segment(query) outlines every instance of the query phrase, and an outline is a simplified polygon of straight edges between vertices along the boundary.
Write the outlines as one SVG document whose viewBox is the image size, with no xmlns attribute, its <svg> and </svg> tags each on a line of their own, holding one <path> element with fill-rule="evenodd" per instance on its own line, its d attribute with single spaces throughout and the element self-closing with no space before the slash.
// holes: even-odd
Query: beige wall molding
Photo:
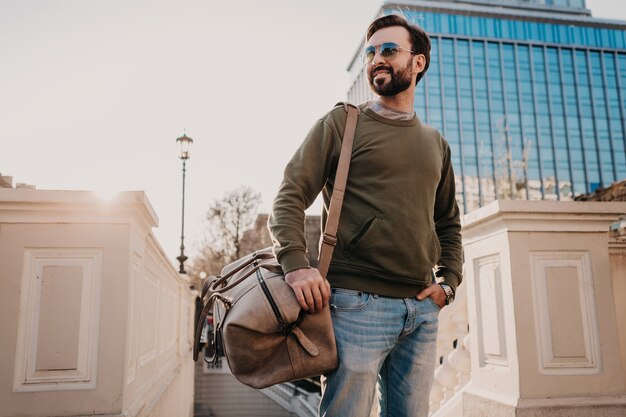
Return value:
<svg viewBox="0 0 626 417">
<path fill-rule="evenodd" d="M 478 350 L 480 366 L 492 365 L 496 367 L 508 367 L 508 363 L 506 343 L 506 328 L 503 318 L 503 305 L 502 280 L 499 254 L 491 254 L 474 260 L 474 268 L 476 279 L 474 292 L 478 308 L 477 315 L 477 330 L 480 337 L 478 341 Z"/>
<path fill-rule="evenodd" d="M 71 249 L 49 248 L 29 248 L 25 250 L 18 324 L 18 339 L 15 356 L 14 391 L 19 392 L 34 391 L 92 389 L 96 387 L 101 289 L 102 254 L 100 249 L 79 248 Z"/>
<path fill-rule="evenodd" d="M 529 254 L 532 274 L 531 279 L 533 291 L 533 303 L 535 318 L 535 327 L 538 331 L 537 348 L 540 353 L 539 369 L 541 373 L 557 375 L 594 374 L 601 373 L 600 341 L 598 329 L 591 263 L 591 253 L 587 251 L 567 251 L 553 252 L 536 251 Z"/>
</svg>

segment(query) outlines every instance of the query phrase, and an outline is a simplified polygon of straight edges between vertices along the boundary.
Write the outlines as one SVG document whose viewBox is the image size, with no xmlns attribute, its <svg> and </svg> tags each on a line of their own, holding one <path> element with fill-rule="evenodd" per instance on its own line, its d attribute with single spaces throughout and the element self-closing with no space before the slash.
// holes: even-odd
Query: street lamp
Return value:
<svg viewBox="0 0 626 417">
<path fill-rule="evenodd" d="M 189 258 L 184 255 L 184 236 L 185 192 L 186 160 L 190 158 L 190 150 L 193 140 L 185 134 L 175 140 L 180 147 L 180 151 L 179 158 L 183 161 L 182 168 L 182 211 L 181 234 L 181 238 L 180 255 L 176 258 L 180 264 L 179 273 L 186 274 L 184 267 L 184 262 Z"/>
</svg>

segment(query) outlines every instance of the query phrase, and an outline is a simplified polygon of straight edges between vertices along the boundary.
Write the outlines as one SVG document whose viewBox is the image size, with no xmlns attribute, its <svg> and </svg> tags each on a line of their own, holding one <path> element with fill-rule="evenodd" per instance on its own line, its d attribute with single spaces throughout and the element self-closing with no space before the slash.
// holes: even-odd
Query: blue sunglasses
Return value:
<svg viewBox="0 0 626 417">
<path fill-rule="evenodd" d="M 373 60 L 377 52 L 385 59 L 391 59 L 395 57 L 401 50 L 409 52 L 414 55 L 416 54 L 414 51 L 404 48 L 393 42 L 386 42 L 376 46 L 371 45 L 366 47 L 363 52 L 363 57 L 364 61 L 368 63 Z"/>
</svg>

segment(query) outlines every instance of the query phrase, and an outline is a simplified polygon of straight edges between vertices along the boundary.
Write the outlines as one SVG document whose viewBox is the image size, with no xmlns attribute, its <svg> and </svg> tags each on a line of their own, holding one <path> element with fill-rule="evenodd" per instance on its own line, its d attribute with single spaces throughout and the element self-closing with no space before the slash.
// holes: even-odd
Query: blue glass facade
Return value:
<svg viewBox="0 0 626 417">
<path fill-rule="evenodd" d="M 559 14 L 558 19 L 532 18 L 531 14 L 488 16 L 482 11 L 473 16 L 466 7 L 461 15 L 449 9 L 445 12 L 406 6 L 399 9 L 407 18 L 425 29 L 432 38 L 431 65 L 423 81 L 417 85 L 415 107 L 418 117 L 440 130 L 451 145 L 459 202 L 466 213 L 496 199 L 569 199 L 626 178 L 626 127 L 624 121 L 626 110 L 626 24 L 603 23 L 586 16 L 570 17 Z M 359 102 L 372 97 L 360 67 L 348 96 L 349 101 Z M 393 9 L 383 6 L 383 13 L 397 12 L 397 5 Z M 352 65 L 362 65 L 358 58 Z"/>
</svg>

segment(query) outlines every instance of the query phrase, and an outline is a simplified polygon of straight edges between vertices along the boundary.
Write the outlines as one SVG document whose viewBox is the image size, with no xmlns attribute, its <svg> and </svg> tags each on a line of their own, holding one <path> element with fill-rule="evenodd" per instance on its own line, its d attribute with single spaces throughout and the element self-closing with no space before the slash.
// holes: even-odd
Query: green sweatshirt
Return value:
<svg viewBox="0 0 626 417">
<path fill-rule="evenodd" d="M 432 282 L 431 270 L 437 264 L 436 275 L 442 277 L 442 281 L 456 289 L 462 278 L 462 252 L 459 211 L 455 198 L 455 181 L 448 144 L 438 131 L 421 123 L 417 117 L 407 121 L 390 120 L 379 115 L 361 104 L 345 196 L 338 231 L 338 238 L 327 278 L 333 287 L 353 289 L 391 297 L 411 298 Z M 337 107 L 317 121 L 287 166 L 268 221 L 276 255 L 285 272 L 308 267 L 304 230 L 305 211 L 321 191 L 325 200 L 322 221 L 325 225 L 346 118 L 344 107 Z"/>
</svg>

